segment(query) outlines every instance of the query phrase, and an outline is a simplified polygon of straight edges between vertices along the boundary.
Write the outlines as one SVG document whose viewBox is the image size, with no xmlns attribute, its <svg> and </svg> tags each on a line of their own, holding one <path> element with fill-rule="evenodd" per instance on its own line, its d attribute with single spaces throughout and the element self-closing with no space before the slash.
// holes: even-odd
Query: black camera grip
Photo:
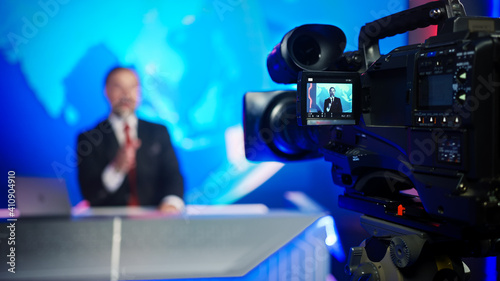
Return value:
<svg viewBox="0 0 500 281">
<path fill-rule="evenodd" d="M 430 2 L 428 3 L 417 7 L 384 17 L 375 21 L 368 23 L 363 26 L 361 32 L 364 34 L 360 34 L 360 39 L 371 41 L 381 39 L 403 33 L 408 31 L 433 25 L 440 23 L 443 19 L 443 16 L 446 15 L 445 4 L 442 2 Z M 430 13 L 434 13 L 434 17 L 430 16 Z"/>
<path fill-rule="evenodd" d="M 361 29 L 358 41 L 359 48 L 363 53 L 367 67 L 377 59 L 380 55 L 378 47 L 378 40 L 416 29 L 439 24 L 452 17 L 465 15 L 465 11 L 459 0 L 442 0 L 427 3 L 423 5 L 391 15 L 385 17 L 369 23 L 365 24 Z"/>
</svg>

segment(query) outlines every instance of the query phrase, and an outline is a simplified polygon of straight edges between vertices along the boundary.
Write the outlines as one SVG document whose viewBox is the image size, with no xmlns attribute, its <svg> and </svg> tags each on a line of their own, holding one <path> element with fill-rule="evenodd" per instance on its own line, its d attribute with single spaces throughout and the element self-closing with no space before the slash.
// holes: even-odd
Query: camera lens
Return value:
<svg viewBox="0 0 500 281">
<path fill-rule="evenodd" d="M 319 45 L 315 39 L 308 35 L 301 35 L 294 40 L 292 48 L 293 49 L 293 53 L 298 62 L 303 65 L 309 66 L 314 64 L 318 62 L 321 56 L 321 49 Z"/>
</svg>

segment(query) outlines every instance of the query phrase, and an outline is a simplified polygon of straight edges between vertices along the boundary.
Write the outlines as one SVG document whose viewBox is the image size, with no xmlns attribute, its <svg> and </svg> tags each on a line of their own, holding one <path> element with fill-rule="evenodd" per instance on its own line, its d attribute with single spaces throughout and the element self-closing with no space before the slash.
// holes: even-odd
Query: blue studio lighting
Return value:
<svg viewBox="0 0 500 281">
<path fill-rule="evenodd" d="M 490 17 L 494 17 L 496 18 L 500 17 L 500 1 L 496 0 L 490 0 L 489 7 L 490 7 L 489 12 L 490 10 Z"/>
<path fill-rule="evenodd" d="M 0 7 L 0 91 L 5 97 L 0 115 L 1 120 L 8 120 L 4 130 L 10 137 L 0 139 L 1 171 L 15 170 L 18 176 L 33 176 L 56 177 L 66 182 L 73 206 L 81 201 L 77 177 L 76 136 L 107 116 L 109 107 L 103 93 L 103 77 L 110 68 L 117 65 L 134 65 L 142 81 L 142 99 L 137 113 L 140 118 L 165 125 L 170 131 L 186 181 L 186 203 L 207 204 L 227 204 L 237 201 L 273 175 L 262 172 L 262 180 L 254 179 L 261 163 L 247 163 L 242 152 L 242 98 L 245 92 L 284 89 L 284 85 L 274 84 L 267 73 L 266 56 L 287 32 L 297 26 L 309 23 L 322 23 L 335 25 L 344 30 L 347 37 L 346 51 L 356 49 L 360 27 L 365 23 L 408 8 L 405 0 L 369 1 L 358 0 L 362 9 L 353 17 L 348 13 L 356 4 L 349 2 L 291 0 L 269 1 L 173 1 L 127 1 L 126 5 L 117 0 L 104 1 L 93 0 L 85 1 L 27 0 L 23 1 L 1 1 Z M 404 36 L 385 39 L 386 52 L 397 46 L 407 45 Z M 288 175 L 280 175 L 276 167 L 275 172 L 283 185 L 293 187 L 298 182 Z M 315 176 L 323 187 L 331 184 L 330 175 Z M 227 138 L 229 130 L 239 132 L 240 137 Z M 297 168 L 297 177 L 305 169 Z M 251 181 L 251 188 L 243 185 Z"/>
<path fill-rule="evenodd" d="M 328 215 L 321 218 L 316 222 L 318 228 L 324 227 L 326 233 L 325 244 L 327 245 L 330 252 L 338 261 L 343 262 L 347 259 L 346 258 L 342 246 L 338 232 L 336 228 L 335 220 L 332 216 Z"/>
<path fill-rule="evenodd" d="M 488 257 L 486 260 L 486 271 L 487 280 L 490 281 L 497 280 L 497 274 L 498 276 L 497 267 L 497 257 Z M 500 1 L 496 0 L 490 0 L 489 5 L 489 12 L 490 12 L 489 16 L 497 18 L 500 17 Z"/>
<path fill-rule="evenodd" d="M 498 280 L 497 278 L 498 274 L 497 269 L 497 257 L 487 257 L 486 260 L 486 266 L 485 264 L 486 272 L 486 281 L 494 281 Z"/>
</svg>

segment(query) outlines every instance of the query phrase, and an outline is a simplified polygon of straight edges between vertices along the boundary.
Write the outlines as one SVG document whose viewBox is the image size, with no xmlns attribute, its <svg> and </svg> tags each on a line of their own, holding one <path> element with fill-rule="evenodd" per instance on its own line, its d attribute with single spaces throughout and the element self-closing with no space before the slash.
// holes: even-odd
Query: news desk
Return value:
<svg viewBox="0 0 500 281">
<path fill-rule="evenodd" d="M 226 280 L 326 280 L 330 265 L 330 258 L 325 241 L 326 234 L 324 226 L 318 222 L 325 214 L 260 210 L 247 212 L 231 209 L 221 212 L 207 206 L 205 210 L 200 207 L 198 214 L 194 207 L 186 215 L 166 216 L 152 210 L 108 209 L 92 209 L 80 214 L 69 217 L 33 218 L 19 218 L 15 224 L 15 273 L 8 272 L 10 247 L 7 242 L 10 234 L 9 223 L 4 220 L 0 228 L 0 280 L 127 280 L 202 279 L 220 277 Z"/>
</svg>

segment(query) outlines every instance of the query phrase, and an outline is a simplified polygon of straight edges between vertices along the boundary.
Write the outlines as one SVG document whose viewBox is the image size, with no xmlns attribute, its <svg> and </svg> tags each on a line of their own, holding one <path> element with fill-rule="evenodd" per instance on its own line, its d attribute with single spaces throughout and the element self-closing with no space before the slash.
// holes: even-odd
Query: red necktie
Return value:
<svg viewBox="0 0 500 281">
<path fill-rule="evenodd" d="M 133 167 L 128 173 L 128 177 L 130 188 L 130 195 L 128 205 L 131 206 L 139 206 L 138 194 L 137 190 L 136 173 L 135 163 Z M 125 123 L 124 132 L 125 130 L 126 144 L 127 146 L 132 145 L 132 140 L 130 136 L 130 128 L 127 123 L 126 125 Z"/>
</svg>

